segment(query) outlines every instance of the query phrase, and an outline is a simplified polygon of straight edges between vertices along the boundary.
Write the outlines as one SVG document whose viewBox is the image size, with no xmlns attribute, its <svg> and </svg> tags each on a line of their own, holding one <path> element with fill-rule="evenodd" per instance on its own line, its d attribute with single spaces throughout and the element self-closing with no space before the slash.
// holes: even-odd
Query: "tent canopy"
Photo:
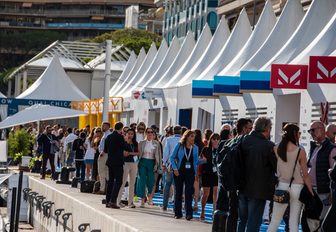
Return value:
<svg viewBox="0 0 336 232">
<path fill-rule="evenodd" d="M 31 106 L 13 115 L 8 117 L 0 123 L 0 129 L 2 129 L 18 125 L 26 124 L 31 122 L 48 120 L 59 119 L 70 118 L 80 116 L 87 115 L 87 113 L 80 111 L 59 107 L 47 105 L 37 104 L 32 106 Z"/>
<path fill-rule="evenodd" d="M 16 98 L 23 99 L 34 99 L 53 100 L 76 101 L 84 100 L 88 100 L 88 97 L 83 94 L 71 80 L 67 75 L 62 66 L 58 57 L 54 56 L 50 64 L 38 79 L 26 90 Z"/>
</svg>

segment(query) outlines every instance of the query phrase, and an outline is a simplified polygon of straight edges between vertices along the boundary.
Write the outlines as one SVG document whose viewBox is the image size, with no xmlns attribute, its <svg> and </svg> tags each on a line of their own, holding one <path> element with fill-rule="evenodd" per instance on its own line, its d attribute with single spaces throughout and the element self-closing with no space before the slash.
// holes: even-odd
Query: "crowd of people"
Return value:
<svg viewBox="0 0 336 232">
<path fill-rule="evenodd" d="M 308 130 L 313 140 L 307 153 L 300 143 L 300 128 L 294 124 L 288 124 L 283 127 L 281 142 L 276 145 L 270 140 L 272 125 L 270 118 L 261 117 L 254 120 L 240 117 L 234 125 L 224 124 L 218 134 L 208 129 L 203 132 L 197 129 L 193 130 L 178 125 L 165 127 L 163 136 L 159 134 L 159 130 L 155 125 L 148 127 L 142 122 L 126 126 L 117 121 L 112 129 L 109 122 L 103 122 L 101 127 L 90 128 L 89 125 L 82 129 L 72 128 L 63 129 L 58 125 L 45 127 L 45 131 L 38 136 L 37 140 L 39 153 L 43 156 L 41 178 L 45 179 L 47 162 L 49 160 L 53 178 L 55 171 L 55 165 L 74 166 L 76 170 L 76 175 L 81 181 L 90 180 L 100 181 L 100 189 L 95 194 L 106 194 L 106 207 L 116 209 L 124 207 L 136 208 L 134 199 L 141 198 L 140 206 L 153 205 L 154 192 L 160 192 L 163 196 L 162 210 L 167 211 L 169 199 L 174 203 L 174 218 L 182 219 L 184 207 L 186 220 L 193 220 L 193 213 L 200 211 L 200 220 L 205 220 L 205 207 L 209 197 L 212 198 L 214 214 L 216 210 L 226 212 L 226 231 L 257 232 L 263 222 L 269 222 L 268 232 L 277 231 L 281 220 L 285 221 L 287 231 L 297 231 L 301 223 L 303 231 L 317 231 L 328 214 L 328 210 L 336 204 L 335 178 L 336 148 L 335 140 L 336 126 L 331 124 L 326 127 L 322 122 L 313 122 Z M 320 212 L 314 208 L 316 217 L 312 218 L 312 209 L 307 206 L 314 201 L 321 202 Z M 127 202 L 121 200 L 128 182 Z M 311 218 L 318 222 L 312 225 Z M 197 209 L 199 200 L 201 208 Z M 284 194 L 288 199 L 284 199 Z"/>
</svg>

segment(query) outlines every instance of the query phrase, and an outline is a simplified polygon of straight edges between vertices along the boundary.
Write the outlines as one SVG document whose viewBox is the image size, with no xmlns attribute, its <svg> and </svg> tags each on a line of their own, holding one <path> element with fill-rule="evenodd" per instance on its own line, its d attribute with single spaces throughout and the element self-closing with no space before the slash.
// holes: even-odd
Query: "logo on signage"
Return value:
<svg viewBox="0 0 336 232">
<path fill-rule="evenodd" d="M 309 82 L 314 83 L 336 83 L 336 57 L 328 56 L 311 56 L 310 58 L 309 71 Z"/>
<path fill-rule="evenodd" d="M 319 71 L 316 78 L 318 79 L 329 78 L 333 78 L 335 76 L 336 72 L 336 67 L 332 70 L 329 72 L 326 67 L 325 67 L 321 64 L 322 63 L 318 61 L 317 63 L 317 67 Z M 321 77 L 321 73 L 325 74 L 324 75 L 324 78 L 323 75 Z"/>
<path fill-rule="evenodd" d="M 132 94 L 132 98 L 136 100 L 145 99 L 146 99 L 146 95 L 144 91 L 133 91 Z"/>
<path fill-rule="evenodd" d="M 301 69 L 296 72 L 296 73 L 291 76 L 288 76 L 279 68 L 278 72 L 279 76 L 283 79 L 278 79 L 278 84 L 281 85 L 289 84 L 300 85 L 300 81 L 299 77 L 301 74 Z"/>
<path fill-rule="evenodd" d="M 307 87 L 308 71 L 308 66 L 306 65 L 291 65 L 273 64 L 271 68 L 271 88 L 279 88 L 300 89 L 306 89 Z"/>
</svg>

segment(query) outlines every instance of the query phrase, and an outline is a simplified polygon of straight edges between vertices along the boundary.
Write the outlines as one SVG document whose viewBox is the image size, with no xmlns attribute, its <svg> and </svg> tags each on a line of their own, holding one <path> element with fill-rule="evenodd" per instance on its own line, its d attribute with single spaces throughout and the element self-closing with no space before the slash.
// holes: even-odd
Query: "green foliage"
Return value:
<svg viewBox="0 0 336 232">
<path fill-rule="evenodd" d="M 10 33 L 0 32 L 1 47 L 11 50 L 19 50 L 23 52 L 23 54 L 27 54 L 33 50 L 38 52 L 48 46 L 53 42 L 57 40 L 63 40 L 66 38 L 65 34 L 53 31 L 27 31 L 25 32 L 18 32 Z"/>
<path fill-rule="evenodd" d="M 35 140 L 33 136 L 28 133 L 25 129 L 19 129 L 14 132 L 10 133 L 8 140 L 8 155 L 11 157 L 15 160 L 20 160 L 23 155 L 27 155 L 31 153 L 31 148 L 34 141 Z"/>
<path fill-rule="evenodd" d="M 94 42 L 101 43 L 107 40 L 112 40 L 113 45 L 114 44 L 123 45 L 132 50 L 137 54 L 139 54 L 141 48 L 144 47 L 145 50 L 148 51 L 150 47 L 152 42 L 154 42 L 155 43 L 157 47 L 159 47 L 162 39 L 160 36 L 154 33 L 148 31 L 136 29 L 126 28 L 128 29 L 121 29 L 110 33 L 106 33 L 89 40 L 87 39 L 81 41 L 92 42 Z"/>
<path fill-rule="evenodd" d="M 35 165 L 35 162 L 38 161 L 42 161 L 42 156 L 36 156 L 31 159 L 30 160 L 28 165 L 29 169 L 33 169 Z"/>
</svg>

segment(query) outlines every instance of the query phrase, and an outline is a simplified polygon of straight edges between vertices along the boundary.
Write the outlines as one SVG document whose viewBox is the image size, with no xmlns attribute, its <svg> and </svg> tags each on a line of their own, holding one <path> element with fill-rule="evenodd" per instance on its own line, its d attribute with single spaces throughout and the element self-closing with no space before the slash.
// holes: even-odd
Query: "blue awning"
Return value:
<svg viewBox="0 0 336 232">
<path fill-rule="evenodd" d="M 193 80 L 192 83 L 192 97 L 195 98 L 212 98 L 214 97 L 213 92 L 214 84 L 213 80 Z"/>
<path fill-rule="evenodd" d="M 214 79 L 214 86 L 213 91 L 214 95 L 241 95 L 239 89 L 240 91 L 240 77 L 238 76 L 215 76 Z"/>
<path fill-rule="evenodd" d="M 264 92 L 272 92 L 272 87 L 271 89 L 270 84 L 271 72 L 265 71 L 241 71 L 240 74 L 240 92 L 259 92 L 257 93 Z"/>
</svg>

